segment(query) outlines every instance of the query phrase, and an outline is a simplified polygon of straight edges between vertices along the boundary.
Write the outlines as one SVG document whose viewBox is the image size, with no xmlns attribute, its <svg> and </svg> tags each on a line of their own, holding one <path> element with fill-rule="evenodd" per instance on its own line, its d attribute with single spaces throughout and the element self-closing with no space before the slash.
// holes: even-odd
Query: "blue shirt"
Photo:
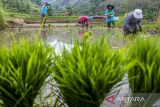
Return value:
<svg viewBox="0 0 160 107">
<path fill-rule="evenodd" d="M 108 16 L 110 17 L 106 17 L 106 22 L 110 22 L 114 21 L 114 13 L 115 15 L 113 8 L 112 10 L 108 10 L 108 8 L 105 13 L 106 16 L 110 15 Z"/>
<path fill-rule="evenodd" d="M 47 6 L 44 4 L 42 7 L 42 13 L 43 15 L 47 15 Z"/>
</svg>

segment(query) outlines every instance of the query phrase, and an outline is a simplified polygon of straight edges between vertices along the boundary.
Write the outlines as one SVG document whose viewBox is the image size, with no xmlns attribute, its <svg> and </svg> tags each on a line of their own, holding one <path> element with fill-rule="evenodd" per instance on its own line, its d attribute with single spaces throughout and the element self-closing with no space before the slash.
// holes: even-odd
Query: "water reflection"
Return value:
<svg viewBox="0 0 160 107">
<path fill-rule="evenodd" d="M 42 37 L 45 41 L 46 40 L 48 35 L 48 31 L 44 29 L 42 29 L 41 32 Z"/>
<path fill-rule="evenodd" d="M 54 42 L 56 40 L 59 43 L 60 42 L 65 44 L 72 44 L 73 45 L 75 41 L 77 40 L 80 42 L 83 40 L 83 38 L 87 38 L 87 36 L 88 36 L 88 39 L 89 41 L 96 41 L 97 39 L 100 39 L 101 37 L 104 37 L 110 40 L 107 41 L 112 47 L 120 47 L 123 46 L 122 39 L 123 39 L 123 36 L 122 33 L 123 33 L 122 31 L 119 31 L 120 29 L 109 29 L 109 30 L 106 30 L 106 27 L 97 26 L 91 28 L 90 27 L 56 27 L 55 25 L 54 27 L 47 27 L 39 31 L 39 28 L 30 29 L 30 28 L 25 29 L 24 28 L 20 30 L 20 32 L 18 31 L 19 29 L 16 29 L 13 31 L 13 33 L 10 32 L 10 34 L 8 33 L 8 35 L 11 35 L 9 37 L 11 37 L 12 36 L 12 34 L 14 34 L 16 39 L 18 40 L 19 38 L 23 38 L 27 40 L 34 40 L 35 35 L 37 37 L 43 38 L 44 41 L 48 43 Z M 0 39 L 1 44 L 4 41 L 4 43 L 7 43 L 7 40 L 9 41 L 8 38 L 6 38 L 6 35 L 4 36 L 3 37 L 1 36 Z M 5 37 L 6 39 L 5 41 L 3 37 Z M 3 38 L 1 41 L 1 37 Z"/>
<path fill-rule="evenodd" d="M 84 33 L 88 32 L 89 30 L 90 29 L 86 26 L 82 26 L 82 28 L 80 25 L 79 30 L 79 36 L 82 37 L 83 37 Z"/>
</svg>

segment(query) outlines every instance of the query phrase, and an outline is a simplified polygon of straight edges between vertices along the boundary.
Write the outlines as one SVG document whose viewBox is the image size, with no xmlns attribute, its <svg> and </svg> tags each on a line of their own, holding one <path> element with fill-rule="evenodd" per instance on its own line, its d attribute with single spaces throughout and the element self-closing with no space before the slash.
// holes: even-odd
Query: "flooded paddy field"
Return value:
<svg viewBox="0 0 160 107">
<path fill-rule="evenodd" d="M 118 49 L 127 47 L 132 41 L 135 37 L 134 35 L 124 36 L 121 28 L 108 29 L 104 26 L 95 26 L 91 28 L 83 28 L 73 25 L 64 25 L 60 26 L 54 26 L 42 28 L 36 27 L 31 26 L 31 27 L 24 28 L 18 27 L 20 28 L 11 28 L 2 33 L 0 37 L 1 46 L 9 46 L 10 43 L 13 42 L 13 36 L 17 41 L 21 38 L 23 38 L 29 41 L 33 41 L 35 37 L 44 40 L 44 42 L 51 45 L 55 50 L 56 51 L 62 50 L 64 46 L 69 47 L 74 45 L 75 41 L 77 41 L 77 39 L 80 43 L 85 37 L 89 41 L 94 41 L 98 40 L 103 37 L 106 38 L 106 42 L 108 43 L 110 47 Z M 42 88 L 40 93 L 35 102 L 35 105 L 39 107 L 53 106 L 56 101 L 57 97 L 54 96 L 60 93 L 55 93 L 54 89 L 55 90 L 59 90 L 56 86 L 56 84 L 53 80 L 52 76 L 49 76 L 46 81 L 46 82 Z M 123 94 L 121 95 L 126 95 L 130 91 L 128 82 L 127 77 L 126 75 L 122 81 L 126 83 L 125 84 L 121 86 L 116 90 L 123 89 L 123 91 L 119 93 Z M 159 34 L 154 35 L 146 32 L 142 33 L 141 33 L 137 36 L 148 37 L 155 37 L 159 39 L 160 39 Z M 104 102 L 101 107 L 106 107 L 106 105 L 109 105 L 108 104 L 105 99 Z M 122 104 L 117 104 L 120 105 Z"/>
</svg>

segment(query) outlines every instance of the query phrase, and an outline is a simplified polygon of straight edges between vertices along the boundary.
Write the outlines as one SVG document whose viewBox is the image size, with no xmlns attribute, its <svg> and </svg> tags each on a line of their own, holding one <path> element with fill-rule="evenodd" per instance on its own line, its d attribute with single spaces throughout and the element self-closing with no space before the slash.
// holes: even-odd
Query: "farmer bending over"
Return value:
<svg viewBox="0 0 160 107">
<path fill-rule="evenodd" d="M 42 19 L 41 24 L 44 26 L 46 22 L 47 10 L 49 4 L 47 3 L 49 2 L 45 2 L 42 6 L 42 12 L 41 16 L 42 14 Z"/>
<path fill-rule="evenodd" d="M 137 26 L 138 26 L 140 31 L 142 31 L 142 27 L 141 20 L 143 18 L 142 11 L 141 9 L 135 9 L 135 11 L 130 13 L 129 14 L 125 19 L 125 22 L 123 26 L 123 30 L 125 35 L 132 33 L 130 34 L 136 34 L 138 31 Z"/>
<path fill-rule="evenodd" d="M 115 26 L 114 15 L 115 14 L 114 11 L 114 6 L 110 4 L 110 5 L 107 6 L 107 9 L 105 13 L 106 19 L 106 21 L 109 29 L 111 27 L 111 23 L 114 27 Z"/>
<path fill-rule="evenodd" d="M 81 25 L 83 28 L 84 26 L 88 27 L 91 23 L 90 21 L 92 21 L 93 17 L 84 16 L 80 16 L 78 21 L 79 25 Z"/>
</svg>

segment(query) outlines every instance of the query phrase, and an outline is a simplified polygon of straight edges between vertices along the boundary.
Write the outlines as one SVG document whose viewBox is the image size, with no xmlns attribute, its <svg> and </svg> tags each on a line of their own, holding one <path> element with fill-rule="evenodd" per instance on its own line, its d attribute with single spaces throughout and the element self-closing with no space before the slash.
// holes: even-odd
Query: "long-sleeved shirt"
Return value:
<svg viewBox="0 0 160 107">
<path fill-rule="evenodd" d="M 43 15 L 47 15 L 47 6 L 45 4 L 43 5 L 41 10 Z"/>
<path fill-rule="evenodd" d="M 136 19 L 134 16 L 132 11 L 126 18 L 125 21 L 124 26 L 126 26 L 126 25 L 130 27 L 132 29 L 137 29 L 137 24 L 139 27 L 141 31 L 142 29 L 141 19 Z"/>
<path fill-rule="evenodd" d="M 108 16 L 106 18 L 106 22 L 109 22 L 114 21 L 114 13 L 115 15 L 113 8 L 112 10 L 108 10 L 108 8 L 105 13 L 105 16 Z"/>
<path fill-rule="evenodd" d="M 79 21 L 77 22 L 81 23 L 85 22 L 86 24 L 90 24 L 90 21 L 88 17 L 86 16 L 80 16 L 79 19 Z"/>
</svg>

